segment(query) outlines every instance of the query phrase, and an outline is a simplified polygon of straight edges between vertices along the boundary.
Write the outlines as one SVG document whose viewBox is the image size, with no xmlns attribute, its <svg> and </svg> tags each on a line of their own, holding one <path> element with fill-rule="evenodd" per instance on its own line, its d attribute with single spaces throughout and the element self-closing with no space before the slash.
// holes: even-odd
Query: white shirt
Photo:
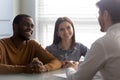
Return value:
<svg viewBox="0 0 120 80">
<path fill-rule="evenodd" d="M 72 68 L 68 68 L 66 72 L 67 74 L 68 80 L 92 80 L 93 76 L 99 71 L 100 71 L 104 79 L 105 80 L 120 80 L 120 23 L 118 23 L 113 25 L 107 30 L 106 35 L 105 35 L 97 40 L 92 44 L 91 48 L 88 52 L 83 63 L 80 64 L 78 70 L 76 71 Z"/>
</svg>

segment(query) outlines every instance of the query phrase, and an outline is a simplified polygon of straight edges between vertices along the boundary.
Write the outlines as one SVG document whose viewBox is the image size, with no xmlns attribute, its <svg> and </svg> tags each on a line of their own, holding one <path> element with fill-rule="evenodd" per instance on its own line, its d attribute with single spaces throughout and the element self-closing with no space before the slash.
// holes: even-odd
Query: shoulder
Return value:
<svg viewBox="0 0 120 80">
<path fill-rule="evenodd" d="M 11 39 L 9 38 L 4 38 L 0 39 L 0 41 L 9 41 Z"/>
<path fill-rule="evenodd" d="M 30 39 L 32 40 L 28 40 L 26 41 L 30 44 L 37 44 L 39 43 L 35 40 L 34 40 Z"/>
<path fill-rule="evenodd" d="M 86 48 L 88 47 L 84 45 L 84 44 L 76 42 L 76 47 L 81 48 L 82 47 Z"/>
<path fill-rule="evenodd" d="M 108 34 L 105 35 L 98 39 L 94 42 L 94 45 L 96 45 L 107 50 L 119 49 L 117 48 L 119 48 L 119 43 L 118 45 L 119 41 L 117 38 L 119 37 L 116 38 L 115 36 L 112 36 Z M 110 49 L 108 49 L 108 48 L 109 48 Z"/>
<path fill-rule="evenodd" d="M 53 54 L 54 54 L 58 53 L 59 49 L 58 49 L 57 45 L 53 44 L 46 47 L 47 52 L 48 51 Z"/>
<path fill-rule="evenodd" d="M 107 35 L 105 35 L 101 37 L 96 40 L 93 44 L 96 44 L 99 45 L 97 44 L 101 45 L 106 42 L 106 43 L 109 42 L 107 38 Z"/>
<path fill-rule="evenodd" d="M 34 40 L 27 40 L 27 44 L 33 46 L 40 46 L 42 45 L 38 42 Z"/>
<path fill-rule="evenodd" d="M 4 39 L 0 39 L 0 44 L 2 44 L 10 42 L 10 38 L 2 38 Z"/>
<path fill-rule="evenodd" d="M 91 44 L 91 48 L 89 48 L 95 50 L 96 49 L 101 50 L 101 49 L 105 48 L 106 44 L 108 44 L 109 41 L 105 39 L 105 36 L 104 36 L 100 38 L 99 38 L 96 40 Z M 110 46 L 109 45 L 109 47 L 110 47 Z M 98 50 L 96 50 L 96 51 L 97 51 Z"/>
<path fill-rule="evenodd" d="M 11 43 L 10 38 L 2 38 L 4 39 L 0 39 L 0 48 L 3 49 L 6 47 L 9 47 L 7 46 L 12 44 Z"/>
<path fill-rule="evenodd" d="M 50 44 L 52 45 L 46 46 L 46 48 L 47 50 L 56 49 L 57 47 L 58 46 L 54 44 Z"/>
</svg>

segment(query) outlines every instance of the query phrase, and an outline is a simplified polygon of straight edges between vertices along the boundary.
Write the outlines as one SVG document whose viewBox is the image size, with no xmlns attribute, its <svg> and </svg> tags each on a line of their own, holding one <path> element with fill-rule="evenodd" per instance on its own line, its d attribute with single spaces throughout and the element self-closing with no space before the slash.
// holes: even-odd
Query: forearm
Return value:
<svg viewBox="0 0 120 80">
<path fill-rule="evenodd" d="M 54 60 L 52 61 L 47 64 L 45 64 L 45 66 L 49 72 L 50 71 L 55 70 L 61 68 L 62 63 L 58 60 Z"/>
<path fill-rule="evenodd" d="M 22 73 L 31 73 L 32 72 L 29 67 L 28 69 L 27 66 L 19 65 L 12 65 L 0 64 L 0 74 L 9 74 Z"/>
</svg>

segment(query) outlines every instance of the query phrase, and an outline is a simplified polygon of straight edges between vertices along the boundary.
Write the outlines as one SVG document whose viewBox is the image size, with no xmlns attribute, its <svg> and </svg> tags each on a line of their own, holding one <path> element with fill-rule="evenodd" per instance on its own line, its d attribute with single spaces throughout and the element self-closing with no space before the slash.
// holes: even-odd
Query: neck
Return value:
<svg viewBox="0 0 120 80">
<path fill-rule="evenodd" d="M 63 41 L 59 43 L 59 47 L 65 50 L 66 50 L 70 49 L 72 44 L 71 45 L 71 40 L 67 41 Z"/>
<path fill-rule="evenodd" d="M 26 44 L 26 40 L 23 40 L 19 38 L 13 36 L 13 37 L 10 38 L 12 42 L 15 46 L 17 48 L 18 48 L 22 45 L 25 45 Z"/>
</svg>

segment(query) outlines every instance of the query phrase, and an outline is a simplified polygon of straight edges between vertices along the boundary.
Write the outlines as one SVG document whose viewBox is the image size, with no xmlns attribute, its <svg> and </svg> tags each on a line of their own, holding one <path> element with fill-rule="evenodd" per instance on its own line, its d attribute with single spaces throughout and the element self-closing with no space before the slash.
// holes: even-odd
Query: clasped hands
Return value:
<svg viewBox="0 0 120 80">
<path fill-rule="evenodd" d="M 43 64 L 38 58 L 34 58 L 32 62 L 30 63 L 29 68 L 31 73 L 40 73 L 48 71 L 47 70 L 47 69 Z"/>
</svg>

